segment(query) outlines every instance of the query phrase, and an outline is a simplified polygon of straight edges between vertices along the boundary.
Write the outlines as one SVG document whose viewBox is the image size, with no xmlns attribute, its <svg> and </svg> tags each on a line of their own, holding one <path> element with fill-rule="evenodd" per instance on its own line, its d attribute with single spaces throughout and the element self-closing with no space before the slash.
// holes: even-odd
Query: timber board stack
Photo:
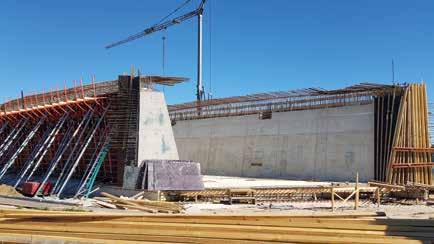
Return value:
<svg viewBox="0 0 434 244">
<path fill-rule="evenodd" d="M 431 154 L 433 150 L 430 142 L 428 124 L 428 107 L 426 89 L 426 84 L 411 84 L 405 90 L 399 106 L 398 114 L 395 129 L 387 171 L 387 181 L 391 184 L 404 185 L 410 182 L 432 185 L 432 169 Z"/>
<path fill-rule="evenodd" d="M 51 241 L 51 243 L 137 243 L 141 242 L 164 243 L 328 243 L 431 243 L 434 238 L 434 220 L 422 219 L 383 219 L 375 213 L 304 215 L 179 215 L 110 214 L 17 210 L 0 210 L 0 240 L 10 243 L 31 243 Z"/>
</svg>

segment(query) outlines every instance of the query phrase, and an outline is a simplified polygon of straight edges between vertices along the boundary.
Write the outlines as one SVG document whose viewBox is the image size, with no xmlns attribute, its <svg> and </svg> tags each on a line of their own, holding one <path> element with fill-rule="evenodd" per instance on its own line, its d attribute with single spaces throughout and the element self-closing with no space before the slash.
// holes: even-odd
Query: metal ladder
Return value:
<svg viewBox="0 0 434 244">
<path fill-rule="evenodd" d="M 96 160 L 99 154 L 100 150 L 103 146 L 106 138 L 107 138 L 108 134 L 105 131 L 103 135 L 104 136 L 100 136 L 98 141 L 95 146 L 95 150 L 93 152 L 88 165 L 87 166 L 84 173 L 82 174 L 83 176 L 81 179 L 80 183 L 77 185 L 81 186 L 85 180 L 87 176 L 87 175 L 93 166 L 93 164 Z M 78 194 L 78 191 L 77 192 Z"/>
<path fill-rule="evenodd" d="M 86 199 L 90 195 L 97 176 L 102 165 L 105 160 L 108 153 L 109 149 L 110 138 L 107 136 L 105 141 L 96 159 L 91 165 L 90 169 L 89 169 L 87 174 L 85 174 L 85 177 L 80 186 L 75 196 L 74 197 L 76 198 L 83 194 L 83 195 Z"/>
</svg>

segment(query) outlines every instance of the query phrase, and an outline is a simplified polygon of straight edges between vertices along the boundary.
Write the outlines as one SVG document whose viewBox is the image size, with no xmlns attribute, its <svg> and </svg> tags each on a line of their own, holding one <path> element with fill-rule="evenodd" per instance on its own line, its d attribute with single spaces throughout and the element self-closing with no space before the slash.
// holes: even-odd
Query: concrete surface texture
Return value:
<svg viewBox="0 0 434 244">
<path fill-rule="evenodd" d="M 373 104 L 333 108 L 273 113 L 271 119 L 259 119 L 259 115 L 253 115 L 196 120 L 178 121 L 173 127 L 175 137 L 181 160 L 191 160 L 201 163 L 202 173 L 212 175 L 236 176 L 312 180 L 341 181 L 354 181 L 356 172 L 359 172 L 360 180 L 366 181 L 374 178 L 374 108 Z"/>
<path fill-rule="evenodd" d="M 161 159 L 179 160 L 178 152 L 175 141 L 168 112 L 167 107 L 163 93 L 143 88 L 140 90 L 139 127 L 138 154 L 138 160 L 139 164 L 144 160 Z"/>
</svg>

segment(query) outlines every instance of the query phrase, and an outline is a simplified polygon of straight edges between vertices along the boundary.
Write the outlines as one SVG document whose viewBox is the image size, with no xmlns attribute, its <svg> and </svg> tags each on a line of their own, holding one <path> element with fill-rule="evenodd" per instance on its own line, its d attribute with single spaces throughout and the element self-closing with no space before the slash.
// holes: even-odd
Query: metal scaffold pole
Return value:
<svg viewBox="0 0 434 244">
<path fill-rule="evenodd" d="M 8 121 L 6 121 L 2 126 L 0 130 L 0 136 L 8 126 Z"/>
<path fill-rule="evenodd" d="M 82 181 L 81 181 L 79 189 L 78 188 L 76 195 L 73 197 L 77 197 L 83 194 L 86 199 L 92 191 L 93 186 L 101 166 L 103 163 L 108 153 L 109 149 L 110 138 L 109 138 L 107 134 L 106 137 L 102 146 L 96 158 L 93 162 L 94 163 L 89 164 L 89 168 L 86 173 L 85 173 Z"/>
<path fill-rule="evenodd" d="M 9 134 L 5 141 L 0 147 L 0 157 L 4 156 L 3 155 L 8 149 L 13 142 L 23 129 L 27 123 L 28 121 L 28 119 L 22 119 L 16 126 L 13 131 Z"/>
<path fill-rule="evenodd" d="M 68 117 L 68 113 L 65 113 L 54 127 L 55 128 L 48 128 L 39 144 L 37 145 L 32 153 L 27 160 L 23 169 L 20 173 L 18 178 L 14 186 L 16 187 L 21 183 L 22 179 L 26 176 L 28 171 L 34 166 L 35 166 L 36 169 L 40 162 L 43 158 L 53 142 L 55 138 L 66 121 Z M 32 171 L 29 177 L 31 177 L 34 171 Z M 36 161 L 37 163 L 34 165 Z"/>
<path fill-rule="evenodd" d="M 69 171 L 69 172 L 58 191 L 56 192 L 56 196 L 59 197 L 60 197 L 65 187 L 72 175 L 74 173 L 77 166 L 83 155 L 92 139 L 96 132 L 99 128 L 100 125 L 103 120 L 104 119 L 109 107 L 109 104 L 104 110 L 103 114 L 100 117 L 92 132 L 88 137 L 77 158 Z"/>
<path fill-rule="evenodd" d="M 91 119 L 93 114 L 93 110 L 88 110 L 88 111 L 83 118 L 75 130 L 73 134 L 69 136 L 67 133 L 62 140 L 62 142 L 57 151 L 55 156 L 51 162 L 49 168 L 48 172 L 47 172 L 37 190 L 36 189 L 36 194 L 38 194 L 41 190 L 44 185 L 48 180 L 51 175 L 54 171 L 61 159 L 63 155 L 77 134 L 81 131 L 80 135 L 82 135 L 86 130 L 86 128 L 89 123 Z M 68 129 L 72 132 L 72 127 Z M 72 154 L 71 152 L 70 157 Z M 59 178 L 61 177 L 60 175 Z"/>
<path fill-rule="evenodd" d="M 42 117 L 36 125 L 21 144 L 19 147 L 11 157 L 4 165 L 1 171 L 0 172 L 0 179 L 2 179 L 4 175 L 5 175 L 7 171 L 15 161 L 20 153 L 21 153 L 30 141 L 34 136 L 46 119 L 46 117 Z"/>
</svg>

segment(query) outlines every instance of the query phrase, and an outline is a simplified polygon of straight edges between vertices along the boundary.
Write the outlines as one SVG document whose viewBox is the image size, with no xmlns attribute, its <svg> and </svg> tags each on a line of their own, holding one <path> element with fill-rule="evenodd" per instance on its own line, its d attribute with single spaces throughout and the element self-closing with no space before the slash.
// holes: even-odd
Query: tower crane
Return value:
<svg viewBox="0 0 434 244">
<path fill-rule="evenodd" d="M 204 97 L 204 89 L 202 81 L 202 29 L 203 15 L 204 7 L 206 0 L 201 0 L 201 2 L 198 7 L 198 8 L 190 12 L 167 21 L 157 24 L 146 29 L 136 34 L 130 36 L 122 40 L 118 41 L 106 46 L 105 48 L 108 49 L 127 43 L 146 36 L 155 32 L 167 29 L 167 28 L 177 24 L 179 24 L 186 20 L 190 19 L 196 16 L 198 17 L 198 22 L 197 43 L 197 47 L 198 51 L 197 56 L 197 83 L 196 87 L 197 91 L 196 95 L 197 97 L 197 101 L 201 101 Z"/>
</svg>

